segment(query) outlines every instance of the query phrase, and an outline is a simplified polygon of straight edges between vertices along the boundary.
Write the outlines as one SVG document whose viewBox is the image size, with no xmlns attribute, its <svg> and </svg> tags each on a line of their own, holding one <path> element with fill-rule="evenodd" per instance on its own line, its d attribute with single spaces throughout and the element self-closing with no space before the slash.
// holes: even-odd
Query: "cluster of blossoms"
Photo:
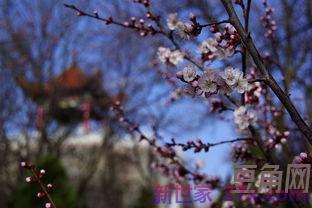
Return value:
<svg viewBox="0 0 312 208">
<path fill-rule="evenodd" d="M 190 39 L 191 37 L 199 35 L 201 31 L 201 27 L 202 28 L 197 21 L 195 16 L 192 14 L 191 13 L 189 19 L 190 19 L 192 23 L 189 23 L 181 21 L 178 17 L 178 14 L 176 13 L 172 13 L 171 15 L 170 13 L 167 19 L 167 25 L 169 29 L 170 30 L 175 32 L 180 38 L 185 39 Z"/>
<path fill-rule="evenodd" d="M 177 65 L 179 63 L 183 61 L 184 57 L 183 53 L 182 53 L 178 50 L 171 51 L 169 48 L 161 47 L 159 47 L 158 50 L 157 54 L 158 58 L 161 63 L 168 63 L 173 65 Z"/>
<path fill-rule="evenodd" d="M 257 119 L 256 115 L 252 112 L 247 110 L 245 106 L 241 106 L 235 110 L 234 113 L 234 121 L 238 126 L 240 130 L 244 130 L 248 128 L 249 126 L 250 125 L 254 125 L 256 123 Z"/>
<path fill-rule="evenodd" d="M 56 208 L 56 207 L 49 194 L 50 193 L 51 193 L 53 189 L 53 185 L 50 183 L 49 183 L 46 185 L 45 186 L 41 180 L 45 176 L 46 172 L 44 169 L 41 169 L 38 173 L 36 170 L 35 165 L 26 163 L 27 162 L 21 162 L 20 165 L 23 168 L 29 170 L 32 174 L 33 175 L 25 178 L 27 179 L 25 179 L 27 183 L 35 183 L 39 184 L 42 190 L 43 191 L 38 192 L 37 195 L 38 198 L 42 198 L 47 197 L 49 201 L 50 202 L 45 203 L 45 208 Z"/>
<path fill-rule="evenodd" d="M 201 77 L 197 74 L 195 68 L 192 66 L 187 66 L 181 71 L 177 72 L 177 77 L 183 81 L 188 83 L 187 92 L 192 95 L 200 95 L 204 94 L 207 97 L 218 92 L 222 94 L 229 94 L 234 90 L 239 93 L 243 93 L 249 90 L 251 86 L 243 75 L 243 73 L 241 70 L 232 68 L 233 67 L 228 67 L 223 71 L 205 70 Z"/>
<path fill-rule="evenodd" d="M 269 135 L 269 137 L 266 142 L 266 146 L 270 149 L 274 147 L 274 148 L 279 149 L 282 147 L 281 144 L 285 144 L 287 143 L 287 139 L 290 133 L 289 131 L 280 132 L 280 131 L 275 128 L 274 126 L 270 125 L 269 125 L 267 129 L 267 131 Z"/>
<path fill-rule="evenodd" d="M 273 40 L 275 40 L 276 36 L 275 37 L 274 30 L 275 32 L 277 28 L 276 24 L 276 22 L 274 19 L 273 21 L 271 16 L 274 11 L 274 8 L 268 6 L 267 1 L 268 0 L 263 0 L 263 4 L 265 8 L 265 16 L 263 16 L 262 15 L 261 20 L 266 30 L 265 35 L 265 37 L 269 38 Z"/>
<path fill-rule="evenodd" d="M 293 162 L 293 163 L 298 164 L 312 164 L 312 153 L 308 153 L 310 154 L 303 152 L 302 152 L 298 155 L 300 156 L 295 156 Z"/>
<path fill-rule="evenodd" d="M 221 59 L 232 56 L 235 52 L 235 50 L 239 43 L 240 42 L 238 34 L 234 27 L 230 24 L 226 24 L 225 29 L 223 32 L 219 32 L 217 26 L 212 26 L 211 31 L 215 33 L 214 38 L 210 38 L 202 42 L 202 43 L 199 48 L 199 51 L 202 55 L 202 60 L 205 61 L 211 60 L 215 58 Z"/>
</svg>

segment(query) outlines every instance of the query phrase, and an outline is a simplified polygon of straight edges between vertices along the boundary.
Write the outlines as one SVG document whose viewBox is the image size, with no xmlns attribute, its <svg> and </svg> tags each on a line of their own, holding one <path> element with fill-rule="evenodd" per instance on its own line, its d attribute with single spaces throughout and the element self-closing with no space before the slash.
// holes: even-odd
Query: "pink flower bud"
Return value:
<svg viewBox="0 0 312 208">
<path fill-rule="evenodd" d="M 83 16 L 83 13 L 79 11 L 77 12 L 77 16 Z"/>
<path fill-rule="evenodd" d="M 31 183 L 33 181 L 32 178 L 33 177 L 26 177 L 26 179 L 25 179 L 27 183 Z"/>
<path fill-rule="evenodd" d="M 294 159 L 294 163 L 301 163 L 302 161 L 302 160 L 299 156 L 295 156 Z"/>
<path fill-rule="evenodd" d="M 141 33 L 140 31 L 140 36 L 143 37 L 147 35 L 148 34 L 144 31 L 142 31 Z"/>
<path fill-rule="evenodd" d="M 23 161 L 23 162 L 20 163 L 20 166 L 23 168 L 27 168 L 28 167 L 27 163 Z"/>
<path fill-rule="evenodd" d="M 182 71 L 178 71 L 176 74 L 176 77 L 180 79 L 183 78 L 183 72 Z"/>
<path fill-rule="evenodd" d="M 147 12 L 146 15 L 146 16 L 148 19 L 152 18 L 152 16 L 151 12 Z"/>
<path fill-rule="evenodd" d="M 49 183 L 49 185 L 48 183 L 46 187 L 50 190 L 53 188 L 53 185 Z"/>
<path fill-rule="evenodd" d="M 282 138 L 281 141 L 282 144 L 286 144 L 287 143 L 287 139 L 286 138 Z"/>
<path fill-rule="evenodd" d="M 43 198 L 45 195 L 45 193 L 43 192 L 38 192 L 37 195 L 38 198 Z"/>
<path fill-rule="evenodd" d="M 308 157 L 307 153 L 303 152 L 300 153 L 300 158 L 302 159 L 306 159 Z"/>
<path fill-rule="evenodd" d="M 52 208 L 53 207 L 51 203 L 46 203 L 45 206 L 45 208 Z"/>
<path fill-rule="evenodd" d="M 196 21 L 196 16 L 192 13 L 189 14 L 189 19 L 192 21 Z"/>
</svg>

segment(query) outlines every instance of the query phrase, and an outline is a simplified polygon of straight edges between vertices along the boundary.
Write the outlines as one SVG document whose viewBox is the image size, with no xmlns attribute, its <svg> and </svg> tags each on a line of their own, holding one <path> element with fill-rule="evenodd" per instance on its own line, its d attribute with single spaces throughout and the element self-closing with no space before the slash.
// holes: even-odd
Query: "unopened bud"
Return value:
<svg viewBox="0 0 312 208">
<path fill-rule="evenodd" d="M 28 166 L 26 162 L 21 162 L 20 165 L 22 168 L 27 168 Z"/>
<path fill-rule="evenodd" d="M 38 198 L 43 198 L 45 195 L 45 193 L 43 192 L 38 192 L 37 195 Z"/>
<path fill-rule="evenodd" d="M 152 18 L 152 13 L 148 11 L 146 14 L 146 16 L 148 19 Z"/>
<path fill-rule="evenodd" d="M 80 11 L 78 11 L 77 14 L 77 16 L 83 16 L 83 13 Z"/>
<path fill-rule="evenodd" d="M 32 177 L 26 177 L 25 181 L 28 183 L 31 183 L 33 181 Z"/>
<path fill-rule="evenodd" d="M 46 203 L 45 206 L 45 208 L 53 208 L 52 204 L 50 203 Z"/>
</svg>

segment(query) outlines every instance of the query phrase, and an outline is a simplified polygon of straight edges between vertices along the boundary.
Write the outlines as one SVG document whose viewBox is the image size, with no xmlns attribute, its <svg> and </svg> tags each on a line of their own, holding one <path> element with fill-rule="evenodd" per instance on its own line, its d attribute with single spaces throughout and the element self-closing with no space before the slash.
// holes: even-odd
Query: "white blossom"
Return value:
<svg viewBox="0 0 312 208">
<path fill-rule="evenodd" d="M 174 30 L 177 29 L 178 25 L 182 23 L 177 17 L 177 13 L 172 13 L 170 14 L 169 15 L 167 21 L 167 25 L 170 30 Z"/>
<path fill-rule="evenodd" d="M 202 42 L 201 47 L 200 45 L 199 50 L 200 52 L 205 54 L 206 53 L 213 52 L 213 53 L 218 51 L 218 43 L 215 39 L 211 38 L 207 39 L 207 40 Z"/>
<path fill-rule="evenodd" d="M 226 67 L 224 71 L 220 73 L 220 76 L 225 80 L 226 84 L 230 86 L 233 90 L 235 90 L 239 93 L 243 93 L 249 90 L 250 90 L 251 86 L 247 80 L 248 79 L 244 78 L 243 73 L 242 71 L 238 69 L 234 69 L 233 67 Z"/>
<path fill-rule="evenodd" d="M 190 82 L 194 80 L 196 76 L 196 72 L 193 66 L 186 66 L 183 70 L 183 78 L 186 82 Z"/>
<path fill-rule="evenodd" d="M 216 76 L 216 72 L 212 71 L 205 71 L 205 72 L 201 78 L 200 78 L 198 82 L 199 82 L 199 86 L 203 92 L 213 93 L 217 91 Z"/>
<path fill-rule="evenodd" d="M 169 15 L 167 21 L 167 25 L 170 30 L 174 31 L 178 34 L 180 38 L 185 39 L 190 39 L 191 37 L 190 32 L 191 32 L 193 28 L 191 24 L 189 23 L 182 22 L 181 20 L 177 18 L 177 13 L 173 13 Z"/>
<path fill-rule="evenodd" d="M 255 123 L 257 119 L 256 115 L 252 112 L 248 111 L 247 110 L 244 106 L 240 106 L 239 108 L 235 110 L 233 114 L 234 114 L 234 121 L 238 126 L 240 130 L 244 130 L 245 129 L 250 125 L 254 124 Z"/>
<path fill-rule="evenodd" d="M 182 53 L 178 50 L 172 51 L 168 48 L 163 47 L 159 47 L 158 50 L 157 54 L 158 58 L 161 63 L 168 63 L 168 62 L 174 65 L 176 65 L 180 62 L 183 61 L 183 57 L 184 57 Z"/>
<path fill-rule="evenodd" d="M 235 89 L 236 89 L 238 93 L 243 93 L 249 90 L 250 89 L 250 85 L 247 80 L 247 79 L 241 77 L 238 81 L 236 86 Z"/>
<path fill-rule="evenodd" d="M 218 49 L 215 53 L 216 57 L 220 60 L 225 59 L 223 58 L 233 56 L 234 52 L 235 54 L 235 49 L 231 46 L 230 46 L 226 48 L 222 48 L 224 47 L 220 46 L 216 49 Z"/>
<path fill-rule="evenodd" d="M 220 73 L 220 75 L 225 81 L 227 85 L 231 86 L 236 85 L 241 77 L 243 77 L 243 73 L 242 71 L 238 69 L 234 69 L 233 67 L 226 67 L 224 71 Z"/>
<path fill-rule="evenodd" d="M 220 32 L 216 32 L 218 33 L 215 33 L 215 39 L 218 43 L 219 42 L 222 40 L 222 34 Z"/>
<path fill-rule="evenodd" d="M 167 62 L 171 52 L 169 48 L 161 47 L 159 47 L 158 50 L 157 54 L 158 58 L 161 63 L 165 63 Z"/>
<path fill-rule="evenodd" d="M 180 38 L 185 39 L 190 39 L 191 37 L 190 33 L 192 30 L 192 25 L 188 23 L 186 23 L 180 22 L 177 26 L 175 30 L 177 34 L 178 34 Z"/>
<path fill-rule="evenodd" d="M 221 94 L 225 94 L 229 95 L 233 90 L 232 89 L 225 81 L 221 76 L 218 76 L 217 80 L 217 84 L 219 87 L 218 92 Z"/>
<path fill-rule="evenodd" d="M 182 62 L 184 57 L 182 53 L 178 50 L 174 50 L 176 51 L 171 52 L 169 56 L 169 62 L 174 65 L 176 65 L 180 62 Z"/>
</svg>

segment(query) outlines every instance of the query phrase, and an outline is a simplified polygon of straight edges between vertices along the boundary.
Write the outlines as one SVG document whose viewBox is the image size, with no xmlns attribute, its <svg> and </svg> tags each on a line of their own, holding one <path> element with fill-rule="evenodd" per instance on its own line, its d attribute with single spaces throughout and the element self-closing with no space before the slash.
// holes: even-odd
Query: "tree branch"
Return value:
<svg viewBox="0 0 312 208">
<path fill-rule="evenodd" d="M 291 118 L 305 136 L 308 141 L 312 146 L 312 132 L 311 128 L 307 125 L 293 104 L 289 97 L 281 88 L 273 77 L 269 72 L 265 65 L 263 60 L 256 47 L 250 35 L 250 33 L 246 33 L 233 7 L 231 0 L 221 0 L 221 1 L 229 16 L 230 23 L 235 27 L 237 31 L 241 38 L 242 43 L 246 48 L 253 59 L 262 76 L 261 79 L 264 79 L 266 84 L 269 86 L 287 110 Z"/>
</svg>

